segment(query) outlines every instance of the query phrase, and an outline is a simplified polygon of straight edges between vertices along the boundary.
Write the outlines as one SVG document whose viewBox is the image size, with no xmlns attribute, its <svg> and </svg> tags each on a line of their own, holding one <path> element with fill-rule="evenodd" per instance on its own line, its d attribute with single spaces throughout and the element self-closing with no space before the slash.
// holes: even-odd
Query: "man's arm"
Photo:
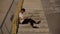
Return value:
<svg viewBox="0 0 60 34">
<path fill-rule="evenodd" d="M 19 17 L 19 20 L 24 20 L 24 18 Z"/>
</svg>

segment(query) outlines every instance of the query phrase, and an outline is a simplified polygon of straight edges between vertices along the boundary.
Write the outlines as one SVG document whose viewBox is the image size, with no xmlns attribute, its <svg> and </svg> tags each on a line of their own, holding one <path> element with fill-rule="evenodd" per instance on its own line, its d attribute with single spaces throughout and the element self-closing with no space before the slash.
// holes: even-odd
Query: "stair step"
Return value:
<svg viewBox="0 0 60 34">
<path fill-rule="evenodd" d="M 19 32 L 18 34 L 50 34 L 47 32 L 48 33 L 43 33 L 37 32 L 39 33 L 33 32 L 26 32 L 28 33 L 24 32 L 26 33 Z"/>
<path fill-rule="evenodd" d="M 19 31 L 17 32 L 49 32 L 49 29 L 47 28 L 40 28 L 36 29 L 32 28 L 19 28 Z"/>
</svg>

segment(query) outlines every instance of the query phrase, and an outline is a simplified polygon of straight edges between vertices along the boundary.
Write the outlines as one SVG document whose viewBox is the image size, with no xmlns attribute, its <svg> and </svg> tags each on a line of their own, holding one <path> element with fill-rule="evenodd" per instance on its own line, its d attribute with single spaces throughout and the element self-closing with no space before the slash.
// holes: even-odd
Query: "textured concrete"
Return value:
<svg viewBox="0 0 60 34">
<path fill-rule="evenodd" d="M 48 14 L 47 18 L 50 29 L 50 30 L 52 33 L 53 34 L 60 34 L 60 13 L 54 13 L 49 15 Z M 57 18 L 57 16 L 58 16 L 58 17 Z"/>
<path fill-rule="evenodd" d="M 25 0 L 23 7 L 26 8 L 26 14 L 25 14 L 26 17 L 28 15 L 31 18 L 35 20 L 41 20 L 42 21 L 41 24 L 38 25 L 36 25 L 40 27 L 39 29 L 33 29 L 33 28 L 31 28 L 31 26 L 29 24 L 24 26 L 22 25 L 19 26 L 19 31 L 18 34 L 49 34 L 49 29 L 50 29 L 50 32 L 51 34 L 60 34 L 60 0 Z M 0 0 L 0 3 L 1 5 L 0 5 L 0 25 L 1 25 L 1 23 L 10 5 L 12 0 Z M 12 13 L 14 11 L 16 5 L 17 5 L 17 2 L 15 2 L 11 10 L 11 12 L 9 14 L 8 18 L 6 19 L 5 24 L 3 25 L 3 28 L 2 28 L 3 32 L 1 32 L 1 30 L 0 30 L 0 34 L 4 33 L 3 34 L 8 34 L 7 30 L 7 31 L 5 26 L 7 26 L 8 29 L 9 30 L 11 29 L 10 17 Z M 49 25 L 49 29 L 48 29 L 48 25 Z M 46 18 L 47 18 L 47 21 L 46 21 Z M 47 22 L 48 22 L 48 25 L 47 25 Z M 45 30 L 48 29 L 48 31 Z M 36 30 L 38 33 L 36 33 Z M 44 13 L 44 11 L 46 12 Z M 25 29 L 26 27 L 27 29 Z M 27 31 L 29 32 L 27 33 Z M 44 31 L 45 33 L 43 33 Z M 48 33 L 46 33 L 46 32 L 48 32 Z M 46 17 L 45 17 L 46 14 Z M 38 15 L 36 16 L 36 15 Z M 38 16 L 38 18 L 37 17 Z M 35 17 L 33 18 L 33 17 Z M 39 19 L 39 18 L 41 18 Z M 23 32 L 25 32 L 23 33 Z M 39 15 L 38 14 L 39 14 Z M 8 25 L 9 25 L 9 26 Z M 23 27 L 22 26 L 23 26 Z M 41 33 L 42 32 L 42 33 Z"/>
<path fill-rule="evenodd" d="M 50 34 L 48 33 L 43 33 L 37 32 L 39 33 L 33 32 L 29 32 L 21 33 L 21 32 L 17 34 Z"/>
<path fill-rule="evenodd" d="M 60 34 L 60 0 L 41 0 L 43 5 L 43 9 L 44 8 L 47 20 L 50 30 L 51 34 Z"/>
</svg>

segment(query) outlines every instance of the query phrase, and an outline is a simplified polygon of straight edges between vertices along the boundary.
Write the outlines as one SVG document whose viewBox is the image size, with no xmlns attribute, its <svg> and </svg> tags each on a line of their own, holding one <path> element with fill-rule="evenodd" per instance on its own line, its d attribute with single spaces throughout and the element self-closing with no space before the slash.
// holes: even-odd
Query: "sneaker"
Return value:
<svg viewBox="0 0 60 34">
<path fill-rule="evenodd" d="M 41 23 L 41 21 L 39 21 L 35 24 L 37 24 Z"/>
</svg>

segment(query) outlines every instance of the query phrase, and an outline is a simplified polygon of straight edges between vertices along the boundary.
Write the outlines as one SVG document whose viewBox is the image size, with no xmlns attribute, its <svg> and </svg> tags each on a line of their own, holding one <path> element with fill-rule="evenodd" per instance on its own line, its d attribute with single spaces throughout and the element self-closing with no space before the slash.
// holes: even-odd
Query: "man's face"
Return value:
<svg viewBox="0 0 60 34">
<path fill-rule="evenodd" d="M 22 13 L 25 13 L 23 12 L 25 11 L 21 10 Z"/>
</svg>

